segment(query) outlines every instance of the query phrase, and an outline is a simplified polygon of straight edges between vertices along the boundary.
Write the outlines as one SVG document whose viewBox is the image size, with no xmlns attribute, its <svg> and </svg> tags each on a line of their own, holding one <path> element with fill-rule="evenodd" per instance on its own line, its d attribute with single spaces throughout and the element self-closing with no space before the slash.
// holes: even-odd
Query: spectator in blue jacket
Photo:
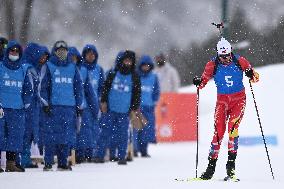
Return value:
<svg viewBox="0 0 284 189">
<path fill-rule="evenodd" d="M 41 97 L 49 104 L 43 107 L 45 113 L 49 116 L 43 129 L 43 134 L 45 154 L 44 158 L 45 164 L 44 171 L 48 171 L 52 170 L 53 157 L 56 153 L 58 160 L 58 170 L 73 170 L 67 163 L 68 156 L 70 151 L 70 144 L 74 144 L 74 133 L 76 133 L 75 123 L 76 121 L 76 115 L 82 115 L 83 98 L 82 95 L 83 89 L 81 77 L 78 69 L 68 58 L 68 47 L 65 41 L 57 41 L 54 45 L 49 61 L 47 63 L 46 79 L 43 79 L 42 82 L 48 82 L 46 83 L 42 83 L 42 93 Z"/>
<path fill-rule="evenodd" d="M 7 45 L 8 41 L 6 38 L 2 37 L 0 37 L 0 62 L 3 61 L 4 53 L 5 49 Z M 2 128 L 0 123 L 0 163 L 1 161 L 1 145 L 2 147 L 1 141 L 3 141 L 3 126 Z M 0 167 L 0 173 L 5 171 Z M 3 111 L 1 112 L 0 110 L 0 116 L 0 117 L 4 117 L 2 116 L 1 115 L 2 113 L 3 115 Z"/>
<path fill-rule="evenodd" d="M 117 68 L 110 72 L 105 80 L 101 98 L 101 110 L 103 114 L 107 117 L 106 122 L 102 126 L 100 135 L 98 140 L 97 145 L 95 156 L 95 163 L 103 163 L 106 149 L 109 145 L 110 138 L 113 137 L 111 140 L 118 140 L 116 141 L 118 148 L 118 165 L 127 165 L 126 156 L 128 139 L 129 119 L 129 115 L 130 111 L 137 111 L 139 110 L 141 94 L 141 86 L 140 79 L 135 70 L 135 53 L 132 51 L 126 50 L 118 63 Z"/>
<path fill-rule="evenodd" d="M 98 95 L 93 84 L 93 79 L 91 71 L 87 70 L 87 65 L 85 65 L 84 60 L 77 49 L 73 47 L 70 47 L 69 50 L 70 57 L 75 64 L 76 64 L 80 71 L 84 89 L 83 95 L 84 99 L 83 108 L 84 110 L 81 118 L 77 117 L 77 132 L 76 155 L 76 163 L 81 163 L 85 161 L 91 162 L 93 158 L 93 152 L 96 139 L 95 140 L 94 132 L 96 128 L 96 120 L 99 109 L 98 100 Z M 81 119 L 82 121 L 78 120 Z M 83 52 L 84 55 L 84 49 Z"/>
<path fill-rule="evenodd" d="M 24 139 L 23 150 L 20 156 L 17 160 L 20 165 L 24 168 L 38 168 L 37 164 L 33 164 L 30 157 L 31 155 L 30 151 L 32 142 L 35 144 L 37 144 L 39 140 L 39 129 L 40 107 L 40 98 L 38 89 L 40 80 L 39 78 L 41 70 L 42 64 L 40 61 L 42 58 L 45 63 L 46 61 L 46 53 L 44 49 L 39 44 L 35 43 L 29 43 L 24 51 L 23 58 L 23 66 L 29 67 L 31 75 L 33 82 L 33 86 L 34 90 L 33 97 L 31 103 L 30 108 L 27 109 L 26 113 L 26 117 Z"/>
<path fill-rule="evenodd" d="M 47 84 L 48 84 L 46 76 L 47 68 L 47 64 L 46 64 L 50 56 L 50 53 L 47 47 L 45 46 L 41 46 L 41 49 L 39 53 L 42 54 L 39 60 L 38 61 L 36 60 L 38 63 L 36 67 L 38 71 L 39 81 L 38 88 L 38 92 L 37 96 L 39 97 L 40 101 L 39 120 L 39 137 L 38 146 L 40 154 L 43 155 L 43 146 L 44 148 L 43 139 L 43 133 L 44 127 L 46 124 L 46 120 L 47 120 L 49 116 L 42 110 L 44 110 L 43 108 L 44 106 L 48 106 L 48 102 L 45 100 L 47 97 L 48 96 L 43 96 L 42 98 L 43 92 L 42 94 L 41 90 L 46 91 L 48 88 Z"/>
<path fill-rule="evenodd" d="M 141 111 L 149 123 L 142 129 L 138 130 L 134 128 L 133 132 L 134 138 L 134 155 L 137 156 L 137 153 L 140 152 L 142 157 L 150 157 L 148 153 L 148 143 L 156 143 L 155 126 L 155 108 L 156 104 L 159 99 L 160 95 L 160 88 L 158 78 L 156 74 L 152 72 L 154 67 L 154 63 L 151 57 L 147 55 L 143 55 L 140 59 L 138 66 L 138 73 L 140 77 L 141 81 Z"/>
<path fill-rule="evenodd" d="M 2 150 L 6 150 L 6 157 L 7 161 L 6 166 L 6 172 L 23 172 L 24 170 L 20 167 L 16 165 L 16 154 L 22 152 L 23 146 L 23 142 L 25 127 L 25 112 L 30 106 L 32 101 L 33 91 L 33 82 L 31 78 L 31 74 L 28 67 L 22 65 L 22 56 L 23 52 L 21 47 L 18 42 L 12 40 L 8 42 L 6 51 L 5 51 L 3 60 L 0 64 L 0 101 L 1 105 L 0 109 L 3 108 L 5 114 L 0 123 L 4 130 L 4 141 L 2 141 Z"/>
</svg>

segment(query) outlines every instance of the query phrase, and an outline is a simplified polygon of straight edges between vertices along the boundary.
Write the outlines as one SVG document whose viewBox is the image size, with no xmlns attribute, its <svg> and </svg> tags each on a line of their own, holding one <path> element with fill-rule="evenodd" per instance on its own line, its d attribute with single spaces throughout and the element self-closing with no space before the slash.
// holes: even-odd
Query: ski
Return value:
<svg viewBox="0 0 284 189">
<path fill-rule="evenodd" d="M 202 179 L 198 177 L 199 178 L 183 178 L 179 179 L 181 178 L 176 178 L 174 179 L 175 181 L 184 182 L 201 181 L 206 181 L 215 180 L 213 179 L 208 180 Z"/>
<path fill-rule="evenodd" d="M 238 182 L 241 180 L 235 177 L 231 177 L 227 176 L 223 179 L 214 179 L 214 178 L 207 180 L 199 178 L 175 178 L 174 180 L 178 182 L 189 182 L 204 181 L 218 181 L 233 182 Z"/>
<path fill-rule="evenodd" d="M 236 177 L 237 176 L 229 177 L 231 176 L 226 176 L 224 179 L 224 181 L 240 182 L 239 181 L 241 180 Z"/>
</svg>

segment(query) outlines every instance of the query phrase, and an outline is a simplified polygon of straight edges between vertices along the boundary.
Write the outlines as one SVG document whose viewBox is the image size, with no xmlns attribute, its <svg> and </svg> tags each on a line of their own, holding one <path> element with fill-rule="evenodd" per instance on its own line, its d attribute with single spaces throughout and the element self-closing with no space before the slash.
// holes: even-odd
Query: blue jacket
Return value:
<svg viewBox="0 0 284 189">
<path fill-rule="evenodd" d="M 42 79 L 41 90 L 41 96 L 45 102 L 51 105 L 76 106 L 82 109 L 83 103 L 83 92 L 82 94 L 83 89 L 82 80 L 78 69 L 68 58 L 61 62 L 55 54 L 55 50 L 53 48 L 49 61 L 45 64 L 47 64 L 46 72 Z"/>
<path fill-rule="evenodd" d="M 158 79 L 157 75 L 152 72 L 153 68 L 154 68 L 154 64 L 151 57 L 147 55 L 142 55 L 144 56 L 141 56 L 138 66 L 138 73 L 140 77 L 141 81 L 141 106 L 155 106 L 157 101 L 159 100 L 160 94 L 160 88 Z M 141 68 L 144 65 L 149 65 L 150 67 L 150 69 L 147 73 L 143 72 Z"/>
<path fill-rule="evenodd" d="M 95 93 L 91 83 L 91 79 L 89 76 L 87 68 L 83 65 L 83 61 L 82 57 L 76 47 L 69 47 L 68 56 L 68 57 L 72 62 L 71 57 L 75 55 L 78 57 L 79 60 L 80 61 L 76 64 L 80 72 L 81 77 L 84 90 L 83 95 L 83 103 L 82 107 L 85 108 L 90 108 L 92 115 L 97 116 L 98 110 L 99 110 L 98 97 L 97 93 Z"/>
<path fill-rule="evenodd" d="M 98 53 L 96 47 L 93 45 L 87 44 L 83 49 L 82 54 L 83 60 L 83 64 L 88 70 L 88 76 L 91 84 L 95 93 L 96 93 L 98 97 L 100 99 L 103 86 L 104 80 L 105 80 L 105 76 L 103 68 L 97 63 L 98 59 Z M 86 52 L 91 49 L 96 56 L 95 60 L 91 63 L 88 63 L 85 58 L 86 54 Z"/>
<path fill-rule="evenodd" d="M 139 108 L 141 100 L 141 84 L 140 79 L 135 69 L 135 53 L 131 51 L 124 51 L 121 57 L 116 58 L 118 61 L 115 68 L 110 71 L 105 81 L 102 93 L 101 102 L 106 102 L 108 105 L 108 109 L 115 112 L 122 113 L 126 113 L 132 110 L 136 110 Z M 129 74 L 121 73 L 120 69 L 122 64 L 123 58 L 131 58 L 133 63 L 131 68 L 131 72 Z"/>
<path fill-rule="evenodd" d="M 28 108 L 31 103 L 33 95 L 33 83 L 30 71 L 28 66 L 22 65 L 22 61 L 23 51 L 20 45 L 15 41 L 11 40 L 8 44 L 4 56 L 3 60 L 0 64 L 0 102 L 4 108 L 20 109 L 24 108 Z M 16 61 L 12 61 L 8 58 L 10 49 L 17 46 L 20 50 L 19 54 L 20 58 Z"/>
<path fill-rule="evenodd" d="M 79 51 L 78 51 L 76 47 L 69 47 L 68 50 L 68 59 L 71 63 L 73 61 L 72 58 L 72 56 L 75 56 L 73 55 L 77 56 L 77 57 L 79 61 L 78 63 L 74 63 L 79 67 L 81 67 L 82 63 L 82 57 Z"/>
</svg>

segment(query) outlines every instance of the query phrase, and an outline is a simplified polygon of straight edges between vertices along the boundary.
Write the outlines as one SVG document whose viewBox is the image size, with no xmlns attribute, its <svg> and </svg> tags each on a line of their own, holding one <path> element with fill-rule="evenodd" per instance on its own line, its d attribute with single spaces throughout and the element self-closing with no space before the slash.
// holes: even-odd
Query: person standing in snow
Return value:
<svg viewBox="0 0 284 189">
<path fill-rule="evenodd" d="M 57 155 L 58 159 L 58 170 L 72 170 L 70 166 L 66 164 L 70 150 L 70 144 L 74 144 L 74 133 L 76 133 L 76 120 L 75 115 L 82 115 L 83 96 L 83 88 L 80 73 L 75 64 L 68 59 L 68 47 L 65 41 L 57 41 L 54 45 L 49 61 L 47 62 L 46 79 L 43 79 L 42 88 L 42 93 L 41 97 L 45 97 L 44 100 L 48 103 L 43 108 L 45 113 L 49 116 L 43 129 L 43 138 L 45 153 L 44 160 L 45 162 L 44 171 L 48 171 L 52 170 L 52 167 L 54 155 Z"/>
<path fill-rule="evenodd" d="M 30 71 L 33 82 L 34 93 L 30 107 L 26 112 L 26 116 L 25 129 L 23 149 L 22 153 L 20 153 L 20 157 L 17 159 L 18 163 L 24 168 L 38 168 L 37 164 L 33 164 L 30 157 L 31 155 L 31 143 L 37 144 L 39 140 L 39 130 L 40 108 L 40 98 L 39 94 L 40 78 L 40 73 L 43 65 L 47 61 L 47 57 L 45 48 L 36 43 L 29 43 L 24 51 L 23 60 L 23 66 L 27 66 L 30 67 Z"/>
<path fill-rule="evenodd" d="M 154 69 L 154 64 L 151 57 L 147 55 L 143 55 L 140 59 L 138 66 L 138 73 L 140 77 L 141 81 L 141 112 L 145 117 L 148 122 L 147 125 L 140 130 L 133 128 L 134 142 L 134 156 L 137 156 L 139 151 L 141 153 L 141 157 L 151 157 L 148 153 L 148 144 L 152 142 L 152 143 L 156 143 L 155 128 L 155 106 L 160 96 L 160 91 L 159 82 L 156 74 L 151 71 Z"/>
<path fill-rule="evenodd" d="M 83 97 L 84 95 L 84 107 L 83 105 L 84 110 L 82 114 L 82 125 L 79 131 L 77 136 L 76 151 L 76 163 L 81 163 L 85 161 L 92 162 L 96 140 L 96 138 L 98 135 L 98 127 L 97 118 L 99 110 L 99 94 L 102 87 L 103 83 L 104 74 L 102 68 L 97 64 L 98 54 L 95 46 L 91 45 L 86 45 L 83 50 L 82 54 L 82 58 L 79 58 L 79 52 L 75 53 L 74 51 L 73 56 L 77 53 L 77 59 L 81 60 L 76 64 L 79 68 L 83 82 L 84 90 Z M 73 51 L 71 47 L 71 55 Z"/>
<path fill-rule="evenodd" d="M 127 165 L 126 156 L 128 139 L 129 121 L 129 115 L 133 110 L 134 112 L 139 111 L 141 92 L 141 86 L 140 79 L 135 70 L 135 53 L 132 51 L 126 50 L 123 54 L 118 63 L 115 69 L 108 74 L 106 79 L 104 83 L 101 100 L 101 110 L 103 114 L 105 114 L 107 122 L 102 125 L 101 132 L 98 140 L 97 145 L 95 156 L 95 163 L 103 163 L 106 149 L 109 145 L 110 138 L 113 137 L 111 140 L 117 140 L 116 144 L 118 144 L 118 165 Z"/>
<path fill-rule="evenodd" d="M 3 61 L 5 49 L 7 45 L 8 41 L 6 38 L 2 37 L 0 37 L 0 62 Z M 0 123 L 0 164 L 1 162 L 1 142 L 3 142 L 3 126 L 2 128 Z M 0 120 L 3 116 L 4 113 L 3 110 L 4 109 L 0 109 Z M 0 165 L 0 173 L 4 172 L 4 171 L 1 167 Z"/>
<path fill-rule="evenodd" d="M 1 124 L 0 128 L 3 128 L 4 141 L 0 142 L 2 145 L 1 149 L 6 151 L 6 157 L 7 161 L 6 166 L 6 172 L 23 172 L 24 170 L 20 165 L 16 165 L 16 154 L 22 152 L 23 148 L 23 143 L 25 127 L 25 112 L 30 106 L 32 101 L 33 91 L 33 83 L 30 71 L 28 66 L 22 65 L 22 57 L 23 53 L 22 48 L 18 42 L 12 40 L 8 42 L 6 51 L 5 51 L 3 60 L 0 64 L 0 112 L 2 118 L 0 124 Z M 5 114 L 3 115 L 3 110 Z"/>
<path fill-rule="evenodd" d="M 155 57 L 155 59 L 157 66 L 156 66 L 154 71 L 157 75 L 159 80 L 161 92 L 177 92 L 180 87 L 180 77 L 177 71 L 170 63 L 166 61 L 166 58 L 164 54 L 162 53 Z"/>
<path fill-rule="evenodd" d="M 222 140 L 226 129 L 226 124 L 228 121 L 228 132 L 229 136 L 228 147 L 228 160 L 226 166 L 227 174 L 227 178 L 236 178 L 235 173 L 235 162 L 237 155 L 239 134 L 238 133 L 238 128 L 243 117 L 246 103 L 246 98 L 245 89 L 243 83 L 243 71 L 248 78 L 249 78 L 251 82 L 257 82 L 259 78 L 258 74 L 252 67 L 248 61 L 242 56 L 233 54 L 231 44 L 223 37 L 217 44 L 217 56 L 208 62 L 200 79 L 198 76 L 193 79 L 193 84 L 202 89 L 212 77 L 214 79 L 217 89 L 217 100 L 214 118 L 214 128 L 215 130 L 208 158 L 209 162 L 206 171 L 199 177 L 204 180 L 208 180 L 212 178 L 214 173 Z"/>
</svg>

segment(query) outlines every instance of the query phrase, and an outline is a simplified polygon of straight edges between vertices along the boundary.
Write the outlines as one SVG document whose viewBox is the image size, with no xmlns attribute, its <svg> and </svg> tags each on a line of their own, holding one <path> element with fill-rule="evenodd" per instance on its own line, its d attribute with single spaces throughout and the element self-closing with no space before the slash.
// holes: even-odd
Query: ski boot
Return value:
<svg viewBox="0 0 284 189">
<path fill-rule="evenodd" d="M 224 179 L 226 181 L 231 180 L 236 182 L 240 180 L 236 177 L 235 172 L 235 161 L 237 154 L 238 153 L 234 153 L 230 152 L 228 154 L 228 160 L 226 165 L 226 169 L 227 175 Z"/>
<path fill-rule="evenodd" d="M 215 172 L 215 170 L 217 159 L 211 159 L 210 157 L 208 158 L 209 162 L 205 172 L 203 172 L 201 176 L 199 178 L 203 180 L 210 180 L 213 176 Z"/>
</svg>

